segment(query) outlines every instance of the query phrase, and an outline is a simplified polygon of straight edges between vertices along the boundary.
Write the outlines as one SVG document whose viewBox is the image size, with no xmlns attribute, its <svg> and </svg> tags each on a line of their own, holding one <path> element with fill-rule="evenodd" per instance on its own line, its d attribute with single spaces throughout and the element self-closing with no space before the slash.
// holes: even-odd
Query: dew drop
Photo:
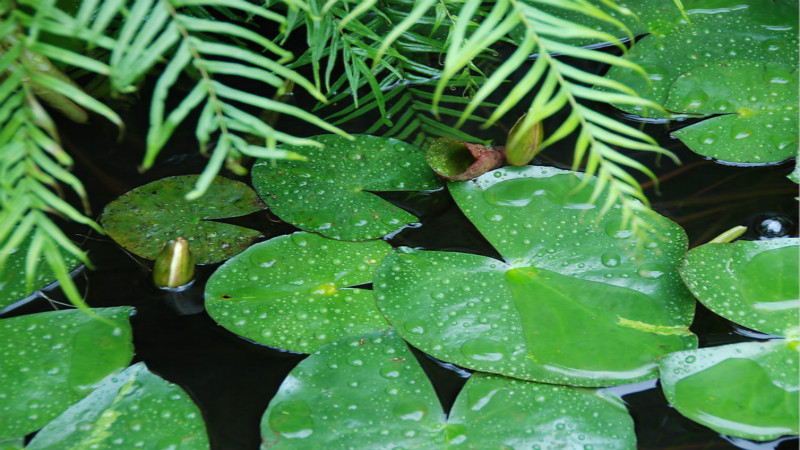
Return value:
<svg viewBox="0 0 800 450">
<path fill-rule="evenodd" d="M 621 260 L 620 255 L 614 252 L 606 252 L 601 255 L 601 263 L 605 266 L 611 268 L 616 267 L 620 264 Z"/>
<path fill-rule="evenodd" d="M 474 360 L 481 361 L 498 361 L 503 359 L 507 356 L 507 352 L 503 344 L 494 340 L 486 338 L 474 338 L 463 343 L 460 349 L 463 355 Z"/>
</svg>

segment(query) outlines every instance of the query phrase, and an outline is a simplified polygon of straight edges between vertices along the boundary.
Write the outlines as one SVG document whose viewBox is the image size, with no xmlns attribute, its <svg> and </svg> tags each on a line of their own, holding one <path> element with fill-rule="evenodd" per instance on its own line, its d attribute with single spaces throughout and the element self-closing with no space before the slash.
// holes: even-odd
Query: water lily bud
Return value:
<svg viewBox="0 0 800 450">
<path fill-rule="evenodd" d="M 455 181 L 466 181 L 477 177 L 491 170 L 501 167 L 505 162 L 505 153 L 503 147 L 489 147 L 478 144 L 468 143 L 455 139 L 442 137 L 435 140 L 429 145 L 426 151 L 426 161 L 433 171 L 438 175 L 448 180 Z"/>
<path fill-rule="evenodd" d="M 522 166 L 528 164 L 541 149 L 538 145 L 542 142 L 543 136 L 543 132 L 541 122 L 530 123 L 531 121 L 526 119 L 526 115 L 522 115 L 512 128 L 508 135 L 506 145 L 506 158 L 509 164 L 516 166 Z"/>
<path fill-rule="evenodd" d="M 193 255 L 190 250 L 188 241 L 182 237 L 178 237 L 167 242 L 158 255 L 155 261 L 153 272 L 153 281 L 156 286 L 160 288 L 176 288 L 187 284 L 193 279 L 195 268 L 195 260 Z"/>
</svg>

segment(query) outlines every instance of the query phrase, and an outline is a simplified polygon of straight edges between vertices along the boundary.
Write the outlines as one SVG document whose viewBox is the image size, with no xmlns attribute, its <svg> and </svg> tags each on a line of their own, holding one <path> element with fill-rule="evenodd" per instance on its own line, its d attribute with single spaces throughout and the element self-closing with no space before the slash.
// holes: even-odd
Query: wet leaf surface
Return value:
<svg viewBox="0 0 800 450">
<path fill-rule="evenodd" d="M 246 215 L 263 209 L 263 205 L 252 189 L 243 183 L 217 176 L 203 196 L 195 200 L 186 200 L 185 196 L 193 189 L 197 181 L 197 174 L 164 178 L 137 188 L 121 196 L 106 206 L 101 219 L 104 229 L 117 243 L 140 257 L 154 260 L 167 241 L 182 236 L 189 241 L 191 251 L 200 265 L 223 261 L 242 251 L 254 242 L 260 235 L 259 231 L 212 220 Z"/>
<path fill-rule="evenodd" d="M 3 344 L 0 357 L 0 439 L 19 437 L 38 429 L 78 400 L 85 396 L 100 383 L 105 376 L 126 366 L 133 356 L 133 349 L 130 324 L 127 319 L 133 308 L 127 307 L 94 309 L 97 314 L 113 322 L 116 327 L 96 319 L 77 309 L 40 313 L 5 319 L 0 319 L 0 340 Z"/>
<path fill-rule="evenodd" d="M 270 404 L 262 419 L 263 449 L 349 448 L 354 450 L 381 449 L 413 449 L 442 450 L 447 449 L 570 448 L 634 449 L 635 445 L 632 419 L 618 399 L 601 397 L 597 391 L 542 384 L 483 374 L 474 374 L 461 391 L 447 420 L 430 382 L 402 339 L 390 330 L 341 340 L 322 347 L 294 369 Z"/>
<path fill-rule="evenodd" d="M 669 402 L 680 412 L 689 418 L 724 434 L 755 440 L 768 440 L 790 434 L 797 434 L 800 417 L 798 410 L 800 387 L 799 383 L 797 342 L 777 339 L 764 342 L 749 342 L 674 353 L 659 361 L 662 387 Z"/>
<path fill-rule="evenodd" d="M 235 333 L 264 344 L 309 354 L 320 345 L 340 338 L 387 327 L 386 321 L 378 310 L 371 291 L 352 287 L 371 283 L 374 270 L 392 249 L 385 241 L 351 242 L 331 240 L 312 233 L 298 232 L 291 235 L 277 237 L 251 247 L 224 264 L 212 275 L 206 286 L 206 307 L 210 316 L 221 325 Z"/>
<path fill-rule="evenodd" d="M 660 105 L 665 105 L 673 83 L 681 76 L 702 64 L 712 65 L 727 59 L 745 59 L 753 63 L 777 63 L 796 67 L 798 62 L 798 35 L 797 31 L 798 7 L 797 2 L 763 2 L 759 0 L 745 0 L 733 6 L 728 1 L 692 10 L 691 3 L 685 3 L 692 23 L 679 25 L 662 34 L 653 33 L 637 41 L 626 57 L 643 67 L 650 74 L 648 79 L 630 69 L 613 66 L 606 76 L 630 87 L 642 96 L 650 99 Z M 640 106 L 614 105 L 625 111 L 645 117 L 666 117 L 657 111 L 643 111 Z M 728 98 L 711 98 L 704 103 L 706 108 L 724 106 Z M 735 71 L 730 71 L 728 78 L 747 78 L 747 74 L 740 75 Z"/>
<path fill-rule="evenodd" d="M 687 254 L 685 263 L 680 272 L 687 285 L 694 294 L 706 307 L 725 318 L 752 329 L 766 333 L 784 336 L 796 331 L 800 315 L 800 269 L 798 261 L 800 249 L 797 238 L 780 238 L 760 241 L 739 241 L 723 244 L 711 243 L 693 249 Z"/>
<path fill-rule="evenodd" d="M 58 450 L 91 448 L 114 449 L 142 449 L 201 450 L 210 448 L 201 412 L 184 391 L 179 387 L 166 381 L 150 372 L 143 363 L 138 363 L 117 374 L 107 377 L 99 387 L 85 398 L 71 407 L 41 430 L 26 448 L 30 450 Z"/>
<path fill-rule="evenodd" d="M 467 216 L 504 257 L 505 262 L 478 255 L 405 249 L 387 257 L 375 275 L 375 292 L 379 307 L 401 335 L 414 346 L 442 360 L 477 370 L 537 381 L 585 386 L 615 385 L 655 377 L 655 357 L 696 346 L 696 339 L 688 330 L 695 302 L 680 280 L 676 267 L 687 247 L 686 238 L 679 226 L 661 217 L 659 233 L 670 242 L 652 242 L 638 259 L 630 245 L 630 232 L 621 228 L 617 210 L 613 210 L 600 219 L 583 197 L 592 191 L 591 181 L 582 191 L 569 196 L 581 180 L 574 173 L 552 168 L 530 167 L 498 169 L 470 182 L 450 184 L 451 194 Z"/>
<path fill-rule="evenodd" d="M 404 342 L 392 332 L 374 332 L 363 336 L 343 339 L 325 346 L 299 364 L 285 380 L 264 414 L 261 424 L 263 444 L 262 449 L 290 449 L 307 450 L 313 448 L 328 449 L 341 448 L 364 449 L 400 448 L 407 449 L 435 449 L 444 447 L 444 413 L 429 380 Z"/>
<path fill-rule="evenodd" d="M 542 449 L 587 449 L 632 450 L 636 448 L 633 420 L 621 401 L 613 397 L 605 397 L 597 391 L 523 381 L 505 377 L 475 373 L 468 381 L 459 395 L 448 419 L 447 431 L 450 448 L 457 449 L 504 450 L 509 448 Z"/>
<path fill-rule="evenodd" d="M 10 254 L 4 264 L 2 276 L 0 280 L 0 310 L 1 310 L 30 295 L 37 290 L 47 286 L 57 280 L 44 258 L 40 258 L 36 271 L 36 276 L 30 289 L 28 289 L 25 274 L 25 261 L 30 243 L 32 238 L 28 237 Z M 66 267 L 72 269 L 80 263 L 78 259 L 70 255 L 62 253 Z"/>
<path fill-rule="evenodd" d="M 426 164 L 422 150 L 398 140 L 364 135 L 358 136 L 352 141 L 337 135 L 323 135 L 312 138 L 324 144 L 325 148 L 286 146 L 281 147 L 306 156 L 309 161 L 283 161 L 275 167 L 268 161 L 262 161 L 253 166 L 253 184 L 259 195 L 280 218 L 306 231 L 313 231 L 335 239 L 348 240 L 367 240 L 381 237 L 417 220 L 415 216 L 387 202 L 369 191 L 399 191 L 436 189 L 440 184 Z"/>
<path fill-rule="evenodd" d="M 22 450 L 24 447 L 24 438 L 16 438 L 14 439 L 0 440 L 0 450 Z"/>
<path fill-rule="evenodd" d="M 752 163 L 778 162 L 796 156 L 798 147 L 798 79 L 797 66 L 746 60 L 735 59 L 718 61 L 695 66 L 675 80 L 670 90 L 665 108 L 671 111 L 705 115 L 722 114 L 680 129 L 673 133 L 693 151 L 702 155 L 729 162 Z"/>
</svg>

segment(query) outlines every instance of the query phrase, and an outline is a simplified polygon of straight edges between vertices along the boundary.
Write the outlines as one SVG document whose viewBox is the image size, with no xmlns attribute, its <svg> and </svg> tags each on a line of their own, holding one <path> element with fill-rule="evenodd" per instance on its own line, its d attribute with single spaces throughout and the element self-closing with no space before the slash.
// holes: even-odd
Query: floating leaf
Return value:
<svg viewBox="0 0 800 450">
<path fill-rule="evenodd" d="M 499 169 L 469 182 L 449 184 L 451 194 L 464 212 L 506 261 L 468 254 L 408 250 L 388 256 L 375 275 L 375 292 L 379 307 L 394 326 L 413 345 L 442 360 L 483 371 L 536 381 L 591 386 L 620 384 L 655 377 L 655 358 L 670 352 L 694 347 L 697 341 L 687 328 L 691 321 L 694 302 L 675 270 L 688 244 L 681 227 L 662 217 L 657 221 L 659 234 L 668 242 L 653 242 L 638 255 L 629 247 L 630 232 L 622 228 L 617 208 L 600 217 L 588 199 L 593 189 L 593 180 L 580 188 L 582 175 L 554 168 L 528 167 Z"/>
<path fill-rule="evenodd" d="M 659 361 L 662 387 L 668 401 L 682 414 L 689 418 L 724 434 L 755 440 L 768 440 L 789 434 L 797 434 L 800 417 L 798 410 L 800 386 L 799 382 L 797 342 L 777 339 L 765 342 L 749 342 L 674 353 Z"/>
<path fill-rule="evenodd" d="M 35 270 L 35 277 L 31 289 L 28 289 L 25 273 L 25 262 L 32 236 L 31 234 L 9 255 L 4 265 L 0 282 L 0 310 L 30 295 L 37 290 L 47 286 L 57 280 L 43 256 L 39 261 Z M 66 267 L 73 268 L 77 266 L 80 261 L 69 253 L 62 252 Z"/>
<path fill-rule="evenodd" d="M 767 333 L 784 336 L 796 329 L 800 316 L 800 269 L 798 261 L 800 248 L 798 238 L 780 238 L 760 241 L 739 241 L 721 244 L 711 243 L 693 249 L 687 254 L 685 264 L 680 270 L 681 275 L 691 291 L 706 307 L 725 318 L 752 329 Z"/>
<path fill-rule="evenodd" d="M 9 439 L 5 440 L 0 440 L 0 450 L 24 450 L 24 438 L 20 437 L 20 438 Z"/>
<path fill-rule="evenodd" d="M 130 325 L 127 319 L 133 308 L 127 307 L 93 309 L 96 314 L 115 323 L 116 328 L 77 309 L 39 313 L 0 320 L 0 340 L 3 344 L 0 355 L 0 439 L 19 437 L 38 429 L 78 400 L 85 396 L 100 383 L 105 376 L 126 366 L 133 356 Z"/>
<path fill-rule="evenodd" d="M 85 398 L 71 407 L 41 430 L 27 446 L 26 450 L 55 450 L 92 448 L 199 450 L 210 448 L 200 410 L 182 389 L 151 373 L 143 363 L 138 363 L 117 374 L 110 376 L 94 391 Z"/>
<path fill-rule="evenodd" d="M 213 274 L 206 285 L 206 307 L 210 316 L 221 325 L 233 332 L 261 343 L 304 353 L 311 353 L 320 345 L 340 338 L 387 327 L 386 321 L 378 310 L 371 291 L 353 287 L 371 282 L 374 270 L 392 249 L 385 241 L 351 242 L 331 240 L 311 233 L 298 232 L 291 235 L 278 237 L 255 245 L 228 261 Z"/>
<path fill-rule="evenodd" d="M 669 92 L 676 79 L 703 64 L 712 65 L 726 59 L 739 58 L 750 61 L 754 64 L 772 62 L 797 67 L 798 61 L 798 36 L 797 32 L 798 12 L 798 2 L 763 2 L 759 0 L 744 0 L 732 8 L 729 3 L 723 7 L 699 4 L 697 9 L 687 11 L 691 20 L 691 24 L 684 23 L 671 30 L 662 30 L 665 34 L 653 33 L 638 41 L 626 55 L 628 59 L 638 64 L 648 72 L 649 77 L 645 78 L 639 73 L 622 66 L 612 66 L 606 76 L 631 88 L 640 95 L 662 105 L 666 104 Z M 644 111 L 641 106 L 617 104 L 619 109 L 645 117 L 667 117 L 657 111 Z M 709 97 L 703 100 L 707 107 L 717 108 L 725 106 L 729 99 Z M 744 78 L 749 76 L 732 70 L 724 80 Z M 684 114 L 691 111 L 676 111 Z"/>
<path fill-rule="evenodd" d="M 391 332 L 374 332 L 363 336 L 343 339 L 323 347 L 299 364 L 286 378 L 264 414 L 261 424 L 263 449 L 295 449 L 299 450 L 344 448 L 361 449 L 400 448 L 439 449 L 444 447 L 444 413 L 431 384 L 413 355 L 400 338 Z"/>
<path fill-rule="evenodd" d="M 416 448 L 430 450 L 461 449 L 552 448 L 571 448 L 576 445 L 608 449 L 635 449 L 633 422 L 621 402 L 600 396 L 595 391 L 521 381 L 497 376 L 478 374 L 472 376 L 459 395 L 447 421 L 432 386 L 405 343 L 393 331 L 369 333 L 363 336 L 343 339 L 322 347 L 294 369 L 271 402 L 262 419 L 263 449 L 349 448 L 355 450 L 370 450 L 380 448 Z"/>
<path fill-rule="evenodd" d="M 325 145 L 325 148 L 284 145 L 280 147 L 305 155 L 309 161 L 284 161 L 276 168 L 268 161 L 262 161 L 253 166 L 253 184 L 259 195 L 280 218 L 306 231 L 313 231 L 335 239 L 350 240 L 366 240 L 380 237 L 416 221 L 416 217 L 389 203 L 369 191 L 430 190 L 440 185 L 426 163 L 423 151 L 399 140 L 361 135 L 352 140 L 336 135 L 323 135 L 312 138 Z"/>
<path fill-rule="evenodd" d="M 585 449 L 630 450 L 636 448 L 633 419 L 619 399 L 601 396 L 598 391 L 529 382 L 498 376 L 475 373 L 468 381 L 459 395 L 448 418 L 447 433 L 452 449 L 463 449 L 500 450 L 512 448 L 537 449 Z"/>
<path fill-rule="evenodd" d="M 207 264 L 222 261 L 242 251 L 254 242 L 260 235 L 259 231 L 212 220 L 246 215 L 263 209 L 263 205 L 253 190 L 243 183 L 217 176 L 203 197 L 190 201 L 185 198 L 197 183 L 198 175 L 190 175 L 164 178 L 139 187 L 121 196 L 106 206 L 101 219 L 104 229 L 117 243 L 139 256 L 154 260 L 167 241 L 182 236 L 189 241 L 191 250 L 199 264 Z"/>
<path fill-rule="evenodd" d="M 747 163 L 762 163 L 783 161 L 796 155 L 798 150 L 798 79 L 797 66 L 746 60 L 722 60 L 714 63 L 695 66 L 686 74 L 679 77 L 672 85 L 665 108 L 671 111 L 697 113 L 705 115 L 722 114 L 680 129 L 673 133 L 693 151 L 702 155 L 725 161 Z"/>
</svg>

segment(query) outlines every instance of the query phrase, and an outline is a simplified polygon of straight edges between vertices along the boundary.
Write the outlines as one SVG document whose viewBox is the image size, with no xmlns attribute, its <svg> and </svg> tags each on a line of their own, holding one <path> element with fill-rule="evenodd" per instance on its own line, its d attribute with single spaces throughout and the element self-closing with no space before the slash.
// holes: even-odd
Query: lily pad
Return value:
<svg viewBox="0 0 800 450">
<path fill-rule="evenodd" d="M 85 396 L 101 382 L 106 375 L 127 366 L 133 355 L 130 324 L 127 319 L 133 308 L 127 307 L 93 309 L 95 313 L 113 322 L 116 327 L 92 317 L 76 309 L 39 313 L 0 320 L 0 340 L 3 344 L 0 355 L 0 439 L 21 437 L 40 428 L 71 405 Z"/>
<path fill-rule="evenodd" d="M 139 187 L 121 196 L 106 206 L 101 218 L 104 229 L 117 243 L 140 257 L 154 260 L 167 241 L 180 237 L 186 238 L 198 264 L 208 264 L 222 261 L 244 250 L 260 237 L 260 231 L 212 220 L 241 216 L 262 210 L 264 206 L 251 188 L 243 183 L 217 176 L 204 195 L 196 200 L 188 200 L 184 197 L 193 189 L 197 181 L 197 174 L 164 178 Z"/>
<path fill-rule="evenodd" d="M 686 3 L 691 24 L 684 23 L 662 33 L 653 33 L 636 42 L 625 57 L 645 68 L 649 75 L 647 79 L 628 68 L 612 67 L 606 76 L 631 88 L 643 97 L 653 100 L 656 104 L 665 105 L 674 82 L 681 76 L 691 72 L 703 64 L 711 66 L 723 60 L 738 58 L 755 63 L 776 63 L 796 67 L 798 63 L 798 6 L 797 2 L 764 2 L 760 0 L 743 0 L 734 5 L 728 1 L 699 5 L 695 10 L 690 2 Z M 615 106 L 627 112 L 648 117 L 672 117 L 656 111 L 644 111 L 641 106 L 620 104 Z M 732 70 L 721 80 L 743 84 L 749 76 Z M 702 102 L 713 108 L 725 107 L 729 98 L 710 97 Z M 693 110 L 672 112 L 693 114 Z"/>
<path fill-rule="evenodd" d="M 275 168 L 270 161 L 262 161 L 253 166 L 253 184 L 259 195 L 280 218 L 306 231 L 313 231 L 335 239 L 348 240 L 367 240 L 381 237 L 417 220 L 415 216 L 391 204 L 369 191 L 429 190 L 439 187 L 439 182 L 428 167 L 422 150 L 398 140 L 364 135 L 351 140 L 338 135 L 323 135 L 312 138 L 323 144 L 325 148 L 285 145 L 281 147 L 307 156 L 308 161 L 283 161 Z"/>
<path fill-rule="evenodd" d="M 209 448 L 209 442 L 200 410 L 183 390 L 150 372 L 143 363 L 138 363 L 117 374 L 110 376 L 94 391 L 85 398 L 71 407 L 37 433 L 26 449 L 31 450 L 56 450 L 86 448 L 118 449 L 134 449 L 139 448 L 185 450 L 201 450 Z"/>
<path fill-rule="evenodd" d="M 674 353 L 659 361 L 662 387 L 669 402 L 683 415 L 723 434 L 755 440 L 768 440 L 790 434 L 798 434 L 800 395 L 797 342 L 778 339 L 765 342 L 750 342 Z"/>
<path fill-rule="evenodd" d="M 32 234 L 22 242 L 16 249 L 12 250 L 5 263 L 0 280 L 0 311 L 32 294 L 37 290 L 45 287 L 56 281 L 56 277 L 43 256 L 36 265 L 36 275 L 30 290 L 28 287 L 25 275 L 25 261 L 32 238 Z M 62 253 L 66 267 L 71 268 L 77 267 L 80 261 L 70 254 Z"/>
<path fill-rule="evenodd" d="M 632 449 L 636 447 L 632 419 L 618 399 L 603 397 L 595 391 L 535 383 L 482 374 L 474 374 L 461 391 L 447 420 L 432 386 L 405 343 L 391 330 L 341 340 L 322 347 L 293 370 L 271 402 L 262 419 L 263 449 L 349 448 L 355 450 L 369 450 L 379 448 L 422 448 L 430 450 L 462 449 L 551 448 L 570 448 L 577 445 L 608 449 Z"/>
<path fill-rule="evenodd" d="M 709 243 L 693 249 L 687 254 L 685 263 L 680 272 L 690 290 L 710 310 L 734 322 L 761 332 L 785 336 L 795 330 L 800 319 L 800 269 L 798 261 L 800 249 L 798 238 L 780 238 L 760 241 L 738 241 L 731 243 Z"/>
<path fill-rule="evenodd" d="M 401 339 L 392 332 L 379 331 L 361 336 L 346 338 L 322 347 L 298 365 L 286 378 L 264 414 L 261 424 L 262 449 L 295 449 L 299 450 L 344 448 L 359 449 L 401 448 L 408 449 L 420 448 L 433 449 L 443 448 L 445 415 L 431 384 L 413 355 Z"/>
<path fill-rule="evenodd" d="M 0 440 L 0 450 L 24 450 L 24 438 L 20 437 L 21 438 L 8 439 L 4 440 Z"/>
<path fill-rule="evenodd" d="M 401 335 L 414 346 L 443 360 L 478 370 L 535 381 L 586 386 L 601 386 L 621 384 L 656 377 L 654 359 L 669 352 L 696 347 L 696 338 L 688 331 L 695 301 L 683 285 L 676 271 L 688 243 L 681 228 L 665 218 L 656 219 L 657 231 L 667 242 L 653 242 L 638 255 L 627 246 L 631 233 L 621 227 L 617 208 L 600 217 L 588 199 L 594 186 L 592 181 L 575 193 L 583 175 L 550 167 L 502 168 L 469 182 L 449 184 L 451 193 L 463 211 L 501 255 L 505 261 L 469 254 L 407 250 L 388 256 L 375 275 L 375 292 L 379 307 Z"/>
<path fill-rule="evenodd" d="M 309 354 L 320 345 L 340 338 L 386 327 L 387 323 L 377 308 L 371 290 L 352 287 L 371 283 L 374 270 L 392 249 L 385 241 L 351 242 L 331 240 L 311 233 L 298 232 L 291 235 L 277 237 L 255 245 L 228 261 L 211 276 L 206 286 L 206 308 L 210 316 L 226 329 L 260 343 Z"/>
<path fill-rule="evenodd" d="M 798 148 L 798 81 L 797 66 L 746 60 L 721 60 L 713 63 L 696 66 L 673 82 L 665 107 L 671 111 L 699 113 L 705 115 L 722 114 L 680 129 L 673 133 L 693 151 L 702 155 L 729 162 L 752 163 L 778 162 L 796 156 Z"/>
<path fill-rule="evenodd" d="M 624 405 L 618 398 L 604 395 L 599 391 L 522 381 L 499 376 L 476 373 L 467 382 L 458 397 L 448 418 L 447 433 L 452 449 L 502 450 L 512 448 L 537 449 L 586 449 L 631 450 L 637 448 L 633 420 Z"/>
</svg>

